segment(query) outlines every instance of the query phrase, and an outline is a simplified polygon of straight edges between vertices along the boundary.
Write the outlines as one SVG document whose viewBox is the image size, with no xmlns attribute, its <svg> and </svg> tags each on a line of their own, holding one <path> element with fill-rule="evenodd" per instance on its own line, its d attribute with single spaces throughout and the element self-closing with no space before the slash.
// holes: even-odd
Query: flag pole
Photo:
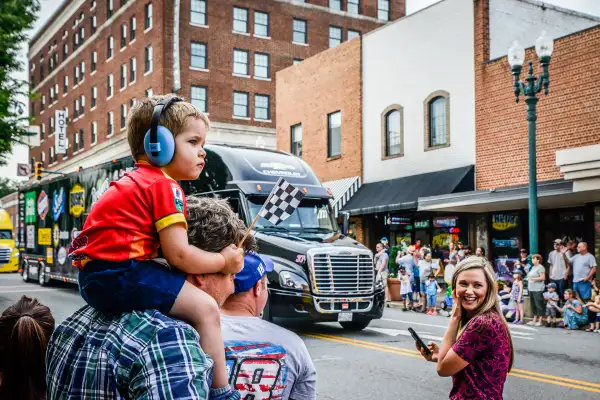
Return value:
<svg viewBox="0 0 600 400">
<path fill-rule="evenodd" d="M 253 228 L 260 216 L 260 215 L 258 212 L 252 223 L 249 227 L 245 233 L 243 237 L 239 243 L 237 247 L 241 247 Z"/>
</svg>

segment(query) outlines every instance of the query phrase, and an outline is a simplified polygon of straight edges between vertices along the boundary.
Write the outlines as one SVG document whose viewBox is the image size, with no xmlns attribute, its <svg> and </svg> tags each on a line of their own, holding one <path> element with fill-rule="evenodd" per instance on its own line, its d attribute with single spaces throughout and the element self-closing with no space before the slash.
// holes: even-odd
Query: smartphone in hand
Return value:
<svg viewBox="0 0 600 400">
<path fill-rule="evenodd" d="M 410 326 L 408 329 L 408 330 L 411 335 L 415 341 L 417 343 L 418 343 L 421 348 L 423 348 L 426 355 L 430 355 L 431 353 L 431 351 L 424 342 L 418 335 Z"/>
</svg>

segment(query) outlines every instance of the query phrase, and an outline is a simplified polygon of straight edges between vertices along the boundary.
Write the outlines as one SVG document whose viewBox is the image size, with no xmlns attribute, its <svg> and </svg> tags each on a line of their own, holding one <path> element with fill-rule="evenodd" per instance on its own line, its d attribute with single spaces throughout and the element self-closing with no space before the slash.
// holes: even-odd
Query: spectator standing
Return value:
<svg viewBox="0 0 600 400">
<path fill-rule="evenodd" d="M 419 262 L 419 276 L 423 278 L 420 285 L 421 301 L 421 307 L 423 308 L 423 312 L 425 312 L 428 305 L 427 280 L 431 272 L 436 276 L 437 276 L 439 272 L 439 264 L 432 262 L 432 256 L 431 252 L 427 252 L 424 247 L 423 249 L 425 254 L 424 259 Z M 434 304 L 435 307 L 435 301 Z M 431 307 L 431 305 L 428 306 Z"/>
<path fill-rule="evenodd" d="M 475 253 L 476 256 L 485 258 L 486 256 L 485 248 L 481 247 L 477 247 Z"/>
<path fill-rule="evenodd" d="M 267 278 L 266 274 L 274 269 L 273 261 L 268 257 L 249 252 L 244 258 L 244 268 L 234 277 L 235 293 L 227 298 L 221 309 L 221 323 L 231 385 L 238 389 L 242 398 L 264 398 L 316 400 L 316 371 L 305 344 L 295 333 L 264 320 L 260 317 L 268 301 Z"/>
<path fill-rule="evenodd" d="M 428 278 L 426 285 L 425 292 L 427 296 L 427 304 L 428 310 L 427 315 L 437 315 L 436 307 L 437 299 L 437 293 L 441 291 L 436 281 L 436 276 L 433 271 L 429 273 Z"/>
<path fill-rule="evenodd" d="M 542 264 L 542 257 L 538 253 L 531 256 L 532 266 L 527 275 L 528 287 L 529 293 L 531 300 L 531 304 L 534 317 L 533 320 L 528 323 L 528 325 L 541 326 L 543 318 L 546 314 L 543 294 L 544 292 L 546 275 L 544 266 Z"/>
<path fill-rule="evenodd" d="M 511 303 L 514 303 L 515 311 L 514 319 L 513 323 L 521 325 L 523 324 L 524 312 L 523 283 L 523 273 L 518 269 L 513 272 L 513 283 L 511 297 Z"/>
<path fill-rule="evenodd" d="M 431 341 L 428 346 L 432 353 L 427 356 L 417 343 L 417 348 L 427 360 L 437 362 L 437 371 L 440 376 L 452 376 L 453 385 L 449 398 L 454 400 L 473 399 L 501 399 L 507 375 L 513 365 L 514 353 L 509 329 L 501 312 L 497 295 L 497 287 L 492 267 L 484 258 L 470 257 L 458 264 L 452 282 L 454 303 L 448 327 L 440 347 Z"/>
<path fill-rule="evenodd" d="M 557 308 L 559 301 L 559 297 L 556 291 L 557 287 L 555 283 L 549 283 L 547 286 L 547 292 L 544 293 L 544 300 L 546 301 L 546 305 L 547 327 L 555 327 L 556 325 Z"/>
<path fill-rule="evenodd" d="M 583 303 L 587 303 L 592 297 L 592 285 L 591 281 L 595 277 L 597 264 L 596 259 L 593 254 L 589 253 L 587 243 L 581 241 L 577 246 L 578 254 L 574 256 L 570 259 L 573 269 L 573 290 Z"/>
<path fill-rule="evenodd" d="M 403 306 L 402 310 L 407 312 L 407 309 L 412 309 L 411 297 L 412 295 L 412 287 L 409 276 L 406 272 L 406 268 L 404 266 L 400 266 L 399 270 L 400 276 L 399 275 L 400 283 L 400 294 Z"/>
<path fill-rule="evenodd" d="M 549 274 L 550 281 L 556 285 L 557 292 L 560 300 L 562 298 L 565 290 L 569 274 L 570 262 L 565 253 L 565 249 L 561 239 L 556 239 L 553 244 L 554 250 L 550 252 L 548 256 Z"/>
<path fill-rule="evenodd" d="M 380 241 L 376 246 L 376 253 L 374 257 L 374 261 L 376 270 L 381 274 L 383 281 L 385 292 L 387 307 L 389 307 L 389 302 L 391 299 L 387 282 L 389 275 L 388 263 L 389 261 L 389 256 L 385 249 L 384 245 Z"/>
<path fill-rule="evenodd" d="M 499 293 L 498 293 L 500 302 L 501 310 L 505 316 L 509 309 L 509 303 L 511 298 L 512 284 L 511 282 L 507 282 L 504 284 L 500 282 L 498 284 Z"/>
<path fill-rule="evenodd" d="M 45 358 L 47 346 L 55 327 L 55 321 L 48 307 L 41 304 L 35 299 L 23 296 L 20 300 L 5 310 L 0 317 L 0 399 L 38 400 L 45 399 L 46 391 L 46 373 Z"/>
<path fill-rule="evenodd" d="M 465 247 L 463 242 L 459 240 L 458 245 L 458 257 L 459 261 L 462 261 L 465 257 L 466 256 L 465 251 Z"/>
<path fill-rule="evenodd" d="M 575 298 L 574 290 L 570 289 L 566 289 L 564 294 L 565 302 L 562 308 L 558 306 L 558 310 L 563 313 L 563 327 L 570 330 L 576 330 L 587 323 L 588 319 L 584 308 L 581 302 Z"/>
<path fill-rule="evenodd" d="M 418 295 L 415 296 L 414 292 L 416 287 L 415 270 L 418 274 L 418 267 L 415 261 L 415 255 L 414 255 L 416 251 L 414 246 L 409 246 L 407 249 L 407 254 L 400 259 L 400 267 L 404 266 L 405 268 L 411 284 L 411 288 L 412 308 L 416 308 L 418 305 Z"/>
</svg>

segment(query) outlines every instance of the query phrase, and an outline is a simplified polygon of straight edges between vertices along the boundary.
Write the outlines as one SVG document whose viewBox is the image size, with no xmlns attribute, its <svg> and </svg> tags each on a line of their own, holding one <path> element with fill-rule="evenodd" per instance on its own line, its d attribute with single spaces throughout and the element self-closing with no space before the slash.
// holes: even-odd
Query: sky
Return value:
<svg viewBox="0 0 600 400">
<path fill-rule="evenodd" d="M 546 0 L 545 3 L 575 10 L 584 13 L 600 16 L 600 0 Z M 14 146 L 12 157 L 9 157 L 8 164 L 0 168 L 0 176 L 15 179 L 27 179 L 16 177 L 16 167 L 17 163 L 28 163 L 28 149 L 24 146 Z M 41 6 L 39 17 L 30 33 L 30 37 L 34 35 L 48 20 L 64 0 L 40 0 Z M 441 0 L 406 0 L 406 14 L 411 14 L 435 3 Z M 27 45 L 25 42 L 21 54 L 21 58 L 24 64 L 24 70 L 16 76 L 20 79 L 27 80 L 26 66 L 27 56 Z M 26 99 L 22 99 L 23 103 L 27 103 Z"/>
</svg>

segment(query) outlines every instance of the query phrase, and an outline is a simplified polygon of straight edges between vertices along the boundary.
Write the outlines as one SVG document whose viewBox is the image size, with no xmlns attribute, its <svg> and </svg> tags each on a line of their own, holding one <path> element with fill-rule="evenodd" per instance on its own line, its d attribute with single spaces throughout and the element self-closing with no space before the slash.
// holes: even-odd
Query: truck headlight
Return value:
<svg viewBox="0 0 600 400">
<path fill-rule="evenodd" d="M 303 278 L 297 274 L 289 271 L 281 271 L 279 275 L 279 280 L 281 287 L 290 289 L 301 290 L 308 290 L 308 282 Z"/>
<path fill-rule="evenodd" d="M 383 278 L 381 272 L 377 271 L 375 279 L 375 288 L 378 289 L 382 289 L 384 286 Z"/>
<path fill-rule="evenodd" d="M 19 257 L 20 254 L 19 251 L 15 251 L 12 255 L 13 258 L 15 258 Z"/>
</svg>

